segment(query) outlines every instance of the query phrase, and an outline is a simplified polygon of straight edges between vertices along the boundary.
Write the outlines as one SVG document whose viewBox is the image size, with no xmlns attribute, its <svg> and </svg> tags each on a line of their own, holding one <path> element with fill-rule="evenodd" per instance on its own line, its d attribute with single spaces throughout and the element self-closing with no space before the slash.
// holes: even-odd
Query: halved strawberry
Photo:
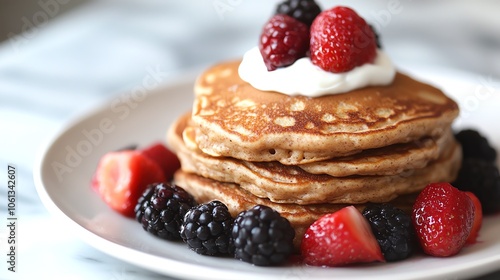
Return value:
<svg viewBox="0 0 500 280">
<path fill-rule="evenodd" d="M 177 156 L 163 144 L 159 142 L 152 144 L 146 148 L 142 149 L 142 153 L 157 163 L 162 169 L 164 173 L 166 179 L 169 180 L 173 178 L 174 172 L 180 168 L 180 162 Z"/>
<path fill-rule="evenodd" d="M 418 239 L 424 252 L 432 256 L 443 257 L 454 255 L 458 253 L 464 245 L 471 232 L 474 219 L 474 205 L 472 201 L 466 193 L 459 190 L 448 183 L 432 183 L 425 187 L 418 196 L 414 204 L 412 214 L 412 220 L 416 233 Z"/>
<path fill-rule="evenodd" d="M 92 179 L 92 188 L 98 192 L 102 198 L 111 208 L 124 215 L 130 217 L 134 217 L 134 208 L 140 196 L 149 184 L 157 182 L 162 182 L 166 179 L 163 171 L 158 164 L 139 151 L 123 150 L 124 151 L 110 152 L 104 155 L 100 160 L 96 171 Z"/>
<path fill-rule="evenodd" d="M 470 235 L 469 236 L 466 241 L 466 244 L 475 244 L 477 241 L 482 224 L 483 215 L 482 212 L 482 206 L 480 200 L 471 192 L 466 192 L 466 193 L 472 201 L 473 202 L 475 211 L 474 212 L 474 220 Z"/>
<path fill-rule="evenodd" d="M 373 234 L 367 221 L 357 209 L 353 206 L 348 206 L 338 211 L 324 216 L 311 225 L 307 230 L 303 238 L 301 245 L 301 251 L 304 262 L 309 265 L 318 266 L 341 266 L 356 263 L 380 261 L 384 261 L 379 245 Z"/>
</svg>

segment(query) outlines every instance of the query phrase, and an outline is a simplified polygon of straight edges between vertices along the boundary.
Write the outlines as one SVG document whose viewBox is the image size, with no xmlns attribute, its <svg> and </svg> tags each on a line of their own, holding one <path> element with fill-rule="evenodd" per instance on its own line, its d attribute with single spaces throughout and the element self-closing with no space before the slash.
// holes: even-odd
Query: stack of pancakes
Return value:
<svg viewBox="0 0 500 280">
<path fill-rule="evenodd" d="M 307 227 L 322 215 L 336 211 L 347 205 L 356 205 L 360 210 L 368 203 L 391 202 L 404 209 L 410 209 L 416 194 L 431 182 L 453 181 L 461 164 L 461 148 L 452 135 L 451 124 L 458 114 L 458 105 L 436 88 L 418 81 L 398 72 L 392 84 L 387 86 L 368 87 L 344 93 L 312 98 L 257 90 L 238 76 L 239 60 L 219 64 L 207 70 L 196 81 L 193 109 L 177 120 L 168 131 L 168 145 L 178 154 L 182 167 L 175 175 L 175 182 L 187 190 L 201 203 L 216 199 L 225 203 L 234 215 L 257 204 L 267 205 L 275 209 L 290 221 L 296 232 L 296 245 L 298 245 Z"/>
</svg>

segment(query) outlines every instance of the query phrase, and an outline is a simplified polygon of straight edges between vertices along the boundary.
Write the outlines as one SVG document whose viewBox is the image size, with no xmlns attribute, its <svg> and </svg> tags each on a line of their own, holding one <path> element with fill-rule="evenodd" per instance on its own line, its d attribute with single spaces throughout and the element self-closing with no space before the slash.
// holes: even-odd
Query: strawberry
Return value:
<svg viewBox="0 0 500 280">
<path fill-rule="evenodd" d="M 123 150 L 122 151 L 110 152 L 104 155 L 100 160 L 91 182 L 92 188 L 98 192 L 106 203 L 114 210 L 128 217 L 134 217 L 134 208 L 137 203 L 138 199 L 149 184 L 157 182 L 162 182 L 166 179 L 163 171 L 158 164 L 139 151 Z"/>
<path fill-rule="evenodd" d="M 474 205 L 472 201 L 466 193 L 459 190 L 448 183 L 433 183 L 426 186 L 418 196 L 414 204 L 412 212 L 412 220 L 416 233 L 418 239 L 424 252 L 432 256 L 443 257 L 455 255 L 461 250 L 470 234 L 473 225 L 474 217 Z"/>
<path fill-rule="evenodd" d="M 180 168 L 180 162 L 177 156 L 163 144 L 159 142 L 150 145 L 142 150 L 141 152 L 148 157 L 157 163 L 163 170 L 166 179 L 169 180 L 173 178 L 174 172 Z"/>
<path fill-rule="evenodd" d="M 355 263 L 379 261 L 385 261 L 377 241 L 374 236 L 367 221 L 357 209 L 353 206 L 348 206 L 336 212 L 323 216 L 313 223 L 306 231 L 301 244 L 301 251 L 304 262 L 309 265 L 318 266 L 342 266 Z"/>
<path fill-rule="evenodd" d="M 337 73 L 346 72 L 356 67 L 367 63 L 371 63 L 375 60 L 377 48 L 377 38 L 371 27 L 353 10 L 346 7 L 338 6 L 320 13 L 313 22 L 310 29 L 310 55 L 312 63 L 329 72 Z"/>
<path fill-rule="evenodd" d="M 474 220 L 470 235 L 469 236 L 466 241 L 466 244 L 471 245 L 469 244 L 474 244 L 477 242 L 477 238 L 482 225 L 482 220 L 483 216 L 482 211 L 482 206 L 480 201 L 477 196 L 476 196 L 471 192 L 466 192 L 466 193 L 472 201 L 473 202 L 475 211 L 474 212 Z"/>
</svg>

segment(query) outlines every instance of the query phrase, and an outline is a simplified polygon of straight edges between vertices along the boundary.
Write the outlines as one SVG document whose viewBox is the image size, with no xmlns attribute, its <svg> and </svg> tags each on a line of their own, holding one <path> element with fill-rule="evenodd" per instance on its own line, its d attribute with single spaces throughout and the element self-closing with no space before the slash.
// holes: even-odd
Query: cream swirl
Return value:
<svg viewBox="0 0 500 280">
<path fill-rule="evenodd" d="M 374 62 L 365 64 L 343 73 L 334 73 L 325 71 L 311 62 L 310 58 L 305 57 L 298 60 L 290 66 L 279 68 L 273 71 L 268 71 L 258 48 L 259 47 L 255 47 L 246 52 L 240 65 L 238 70 L 240 78 L 250 84 L 257 89 L 264 91 L 275 91 L 291 96 L 300 95 L 312 97 L 316 97 L 324 95 L 344 93 L 353 90 L 369 86 L 386 85 L 390 84 L 393 80 L 396 72 L 395 68 L 387 54 L 380 50 L 377 50 L 377 55 Z"/>
</svg>

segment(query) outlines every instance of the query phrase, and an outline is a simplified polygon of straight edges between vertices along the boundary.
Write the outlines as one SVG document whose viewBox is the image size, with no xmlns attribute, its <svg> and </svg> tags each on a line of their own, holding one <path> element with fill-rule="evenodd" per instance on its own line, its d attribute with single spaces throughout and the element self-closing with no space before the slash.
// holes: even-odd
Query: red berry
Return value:
<svg viewBox="0 0 500 280">
<path fill-rule="evenodd" d="M 307 229 L 301 244 L 301 252 L 305 263 L 309 265 L 318 266 L 342 266 L 355 263 L 380 261 L 384 261 L 379 245 L 371 230 L 367 221 L 355 207 L 348 206 L 340 210 L 331 214 L 327 214 L 316 221 Z"/>
<path fill-rule="evenodd" d="M 292 64 L 298 59 L 305 56 L 309 46 L 309 29 L 307 25 L 287 15 L 281 14 L 276 14 L 264 26 L 260 39 L 259 46 L 260 52 L 263 58 L 268 71 L 272 71 L 280 67 L 284 67 Z"/>
<path fill-rule="evenodd" d="M 482 206 L 480 201 L 477 196 L 476 196 L 471 192 L 466 192 L 466 193 L 472 201 L 474 205 L 474 220 L 470 235 L 469 236 L 466 241 L 466 244 L 475 244 L 477 241 L 480 229 L 481 229 L 483 216 L 482 211 Z"/>
<path fill-rule="evenodd" d="M 425 187 L 418 196 L 414 204 L 412 214 L 412 220 L 416 233 L 418 239 L 424 252 L 432 256 L 443 257 L 454 255 L 458 253 L 464 245 L 471 232 L 474 219 L 474 205 L 472 201 L 466 193 L 459 190 L 448 183 L 432 183 Z"/>
<path fill-rule="evenodd" d="M 163 170 L 166 179 L 169 180 L 173 178 L 174 172 L 180 168 L 180 162 L 177 156 L 163 144 L 158 142 L 159 143 L 154 143 L 141 151 L 142 153 L 157 163 Z"/>
<path fill-rule="evenodd" d="M 158 164 L 138 151 L 122 150 L 124 151 L 111 152 L 104 155 L 99 161 L 98 166 L 91 183 L 94 190 L 98 192 L 106 203 L 114 210 L 126 216 L 130 217 L 134 217 L 134 208 L 139 198 L 149 184 L 157 182 L 162 182 L 166 180 L 163 171 Z"/>
<path fill-rule="evenodd" d="M 310 54 L 312 63 L 320 67 L 326 71 L 337 73 L 345 72 L 366 63 L 371 63 L 375 60 L 377 46 L 376 37 L 371 27 L 356 12 L 349 8 L 340 6 L 324 11 L 317 16 L 311 27 Z"/>
</svg>

